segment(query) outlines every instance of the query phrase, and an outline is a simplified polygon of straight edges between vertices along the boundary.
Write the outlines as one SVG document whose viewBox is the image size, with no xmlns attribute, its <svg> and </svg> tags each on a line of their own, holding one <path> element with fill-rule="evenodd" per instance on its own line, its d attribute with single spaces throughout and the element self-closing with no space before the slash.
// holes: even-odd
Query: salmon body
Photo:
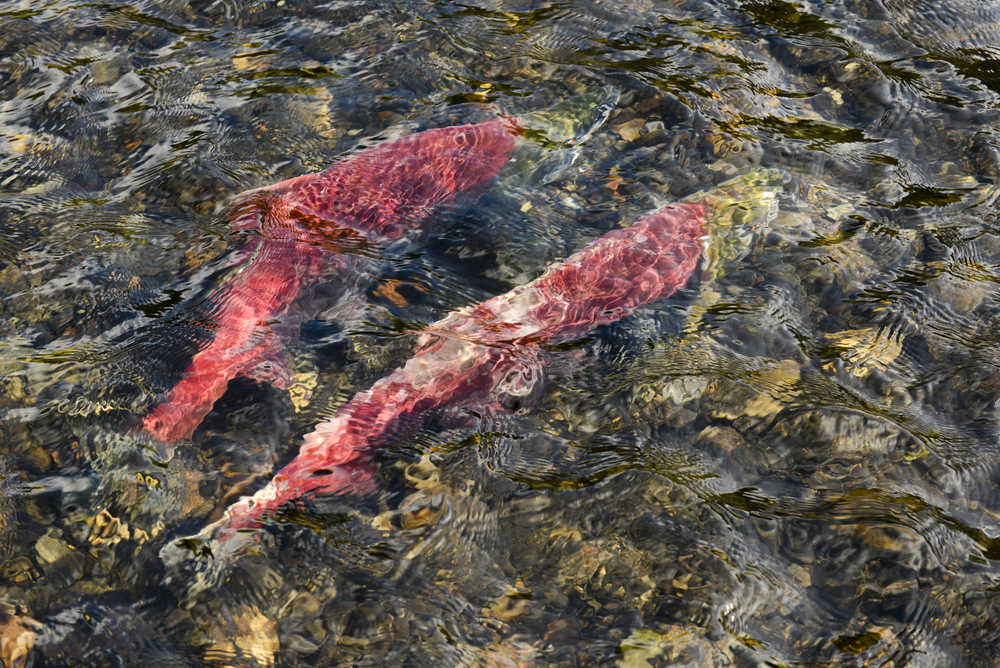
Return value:
<svg viewBox="0 0 1000 668">
<path fill-rule="evenodd" d="M 217 524 L 222 538 L 237 529 L 254 526 L 262 516 L 308 494 L 371 490 L 374 484 L 371 456 L 374 449 L 413 432 L 440 409 L 496 402 L 511 396 L 526 396 L 541 378 L 546 354 L 542 346 L 570 340 L 598 326 L 615 322 L 644 305 L 670 296 L 687 282 L 699 263 L 706 236 L 706 208 L 698 203 L 669 205 L 626 228 L 609 232 L 528 284 L 445 317 L 421 333 L 416 353 L 407 363 L 348 401 L 331 420 L 321 423 L 304 438 L 299 454 L 260 491 L 233 504 Z"/>
<path fill-rule="evenodd" d="M 230 218 L 233 229 L 256 231 L 255 240 L 240 252 L 241 265 L 234 277 L 211 297 L 214 307 L 208 319 L 215 336 L 193 359 L 166 399 L 142 419 L 142 429 L 163 444 L 190 437 L 235 376 L 242 375 L 286 387 L 289 375 L 280 359 L 282 347 L 279 324 L 290 305 L 306 285 L 321 280 L 353 280 L 353 270 L 361 258 L 343 250 L 398 240 L 420 227 L 438 207 L 462 193 L 476 189 L 492 180 L 506 163 L 518 140 L 519 128 L 512 120 L 497 119 L 478 124 L 432 129 L 372 147 L 335 164 L 323 172 L 301 176 L 240 195 Z"/>
</svg>

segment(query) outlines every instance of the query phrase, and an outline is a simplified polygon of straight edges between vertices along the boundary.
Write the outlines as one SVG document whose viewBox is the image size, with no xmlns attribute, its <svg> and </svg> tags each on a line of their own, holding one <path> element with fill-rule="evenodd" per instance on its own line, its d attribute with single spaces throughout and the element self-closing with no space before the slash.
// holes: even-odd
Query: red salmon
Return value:
<svg viewBox="0 0 1000 668">
<path fill-rule="evenodd" d="M 533 281 L 494 298 L 453 313 L 421 332 L 417 352 L 407 363 L 351 399 L 331 420 L 321 423 L 306 437 L 298 455 L 260 491 L 233 504 L 218 524 L 223 538 L 237 529 L 255 525 L 260 517 L 308 494 L 369 490 L 374 485 L 370 460 L 373 449 L 413 432 L 436 410 L 494 402 L 508 395 L 526 395 L 541 375 L 545 353 L 540 346 L 567 341 L 599 325 L 611 323 L 631 314 L 638 307 L 670 296 L 687 282 L 700 260 L 706 237 L 706 206 L 691 203 L 666 206 L 629 227 L 611 231 Z"/>
<path fill-rule="evenodd" d="M 244 375 L 283 386 L 288 383 L 288 373 L 280 359 L 282 344 L 275 330 L 293 300 L 308 283 L 340 277 L 350 282 L 360 256 L 340 251 L 368 243 L 387 243 L 416 230 L 442 203 L 491 181 L 507 162 L 521 131 L 512 119 L 496 119 L 482 123 L 429 130 L 380 144 L 336 163 L 323 172 L 301 176 L 243 194 L 235 206 L 230 220 L 235 230 L 257 230 L 258 236 L 240 255 L 241 265 L 235 277 L 213 295 L 214 311 L 208 315 L 214 338 L 194 356 L 180 381 L 173 387 L 165 401 L 142 419 L 142 429 L 163 443 L 190 437 L 235 376 Z"/>
</svg>

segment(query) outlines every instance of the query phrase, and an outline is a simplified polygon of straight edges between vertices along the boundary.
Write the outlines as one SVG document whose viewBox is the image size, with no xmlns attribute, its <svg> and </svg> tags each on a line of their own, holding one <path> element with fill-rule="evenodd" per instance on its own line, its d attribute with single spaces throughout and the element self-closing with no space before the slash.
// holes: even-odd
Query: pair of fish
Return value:
<svg viewBox="0 0 1000 668">
<path fill-rule="evenodd" d="M 222 541 L 289 503 L 309 495 L 369 491 L 374 487 L 373 449 L 409 434 L 438 412 L 471 406 L 496 405 L 508 399 L 530 397 L 542 379 L 550 345 L 570 340 L 600 325 L 616 322 L 644 305 L 670 296 L 689 281 L 711 236 L 717 248 L 739 228 L 724 211 L 745 206 L 770 214 L 781 178 L 774 172 L 758 170 L 704 195 L 664 207 L 628 227 L 609 232 L 528 284 L 449 315 L 420 332 L 414 357 L 342 406 L 336 415 L 305 435 L 298 455 L 253 496 L 238 500 L 205 533 Z M 189 436 L 233 377 L 241 373 L 273 381 L 279 374 L 259 372 L 275 356 L 277 344 L 267 322 L 282 315 L 305 282 L 348 268 L 344 255 L 336 252 L 345 235 L 381 242 L 403 237 L 443 203 L 494 178 L 512 153 L 523 130 L 515 120 L 500 119 L 475 125 L 430 130 L 369 149 L 319 174 L 303 176 L 246 194 L 234 210 L 234 225 L 241 230 L 255 225 L 262 233 L 254 252 L 268 262 L 249 262 L 242 277 L 225 289 L 215 340 L 194 357 L 187 372 L 166 401 L 143 419 L 144 430 L 164 442 Z"/>
</svg>

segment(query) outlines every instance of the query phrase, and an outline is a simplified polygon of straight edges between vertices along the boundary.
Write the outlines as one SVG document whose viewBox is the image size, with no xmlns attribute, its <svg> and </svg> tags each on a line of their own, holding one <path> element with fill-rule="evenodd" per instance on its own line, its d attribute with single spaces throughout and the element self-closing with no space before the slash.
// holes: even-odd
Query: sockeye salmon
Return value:
<svg viewBox="0 0 1000 668">
<path fill-rule="evenodd" d="M 506 163 L 522 132 L 514 120 L 500 118 L 481 123 L 428 130 L 378 145 L 336 163 L 323 172 L 301 176 L 242 194 L 233 209 L 230 222 L 235 230 L 256 230 L 254 241 L 240 252 L 240 271 L 210 299 L 215 306 L 208 319 L 215 336 L 192 360 L 165 400 L 142 419 L 142 429 L 161 442 L 170 443 L 190 437 L 235 376 L 243 375 L 286 388 L 290 376 L 281 358 L 282 342 L 277 327 L 291 304 L 307 284 L 321 280 L 353 280 L 359 256 L 339 251 L 367 243 L 384 244 L 401 238 L 416 229 L 443 204 L 492 180 Z"/>
<path fill-rule="evenodd" d="M 374 486 L 372 460 L 374 449 L 414 431 L 438 410 L 495 403 L 507 396 L 527 396 L 542 376 L 547 346 L 570 340 L 598 326 L 615 322 L 646 304 L 669 297 L 689 280 L 707 246 L 710 258 L 731 258 L 732 243 L 772 214 L 781 175 L 769 170 L 757 170 L 706 193 L 662 208 L 630 226 L 607 233 L 561 263 L 549 267 L 539 278 L 506 293 L 449 315 L 421 332 L 415 354 L 407 363 L 353 397 L 335 416 L 305 435 L 299 453 L 258 492 L 231 505 L 220 520 L 205 531 L 223 540 L 236 530 L 256 525 L 261 517 L 307 495 L 369 491 Z"/>
</svg>

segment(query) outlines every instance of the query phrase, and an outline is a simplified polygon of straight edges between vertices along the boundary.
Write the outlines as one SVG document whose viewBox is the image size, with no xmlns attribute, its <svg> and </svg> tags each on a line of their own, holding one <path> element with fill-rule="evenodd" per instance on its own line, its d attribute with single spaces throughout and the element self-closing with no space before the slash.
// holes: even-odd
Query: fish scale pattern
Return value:
<svg viewBox="0 0 1000 668">
<path fill-rule="evenodd" d="M 506 163 L 521 131 L 515 120 L 499 118 L 479 124 L 432 129 L 380 144 L 357 154 L 319 173 L 301 176 L 244 194 L 252 202 L 265 195 L 274 214 L 265 219 L 275 225 L 289 222 L 293 211 L 305 225 L 290 227 L 298 235 L 327 235 L 329 226 L 350 228 L 375 241 L 388 241 L 400 238 L 419 226 L 441 204 L 492 179 Z M 235 229 L 247 229 L 260 226 L 261 220 L 252 208 L 233 222 Z"/>
<path fill-rule="evenodd" d="M 701 255 L 705 212 L 698 204 L 670 205 L 626 228 L 609 232 L 564 262 L 551 268 L 537 279 L 508 293 L 481 303 L 467 312 L 455 312 L 433 327 L 488 344 L 509 341 L 555 343 L 599 325 L 611 323 L 627 315 L 639 306 L 669 296 L 686 281 Z"/>
</svg>

